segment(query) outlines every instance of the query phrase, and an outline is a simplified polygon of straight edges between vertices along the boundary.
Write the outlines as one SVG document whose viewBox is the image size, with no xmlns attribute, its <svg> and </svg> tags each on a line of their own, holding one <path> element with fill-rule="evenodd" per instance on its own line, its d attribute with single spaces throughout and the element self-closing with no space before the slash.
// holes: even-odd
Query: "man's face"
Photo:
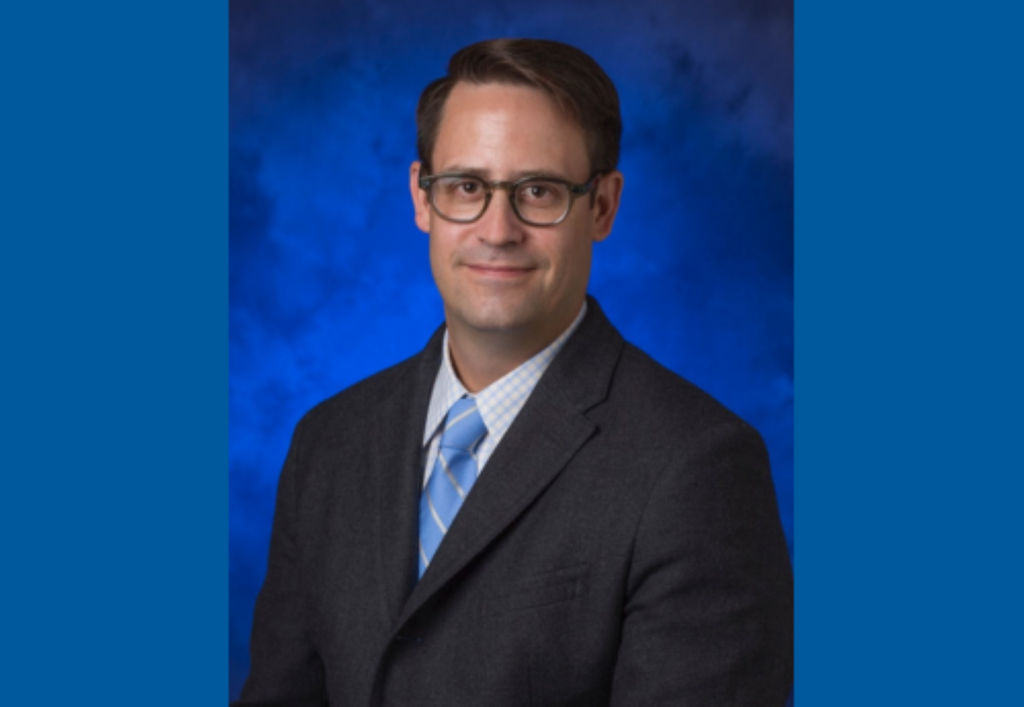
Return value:
<svg viewBox="0 0 1024 707">
<path fill-rule="evenodd" d="M 496 191 L 484 215 L 475 222 L 462 224 L 445 221 L 430 208 L 427 193 L 416 185 L 421 164 L 413 163 L 410 177 L 418 227 L 430 235 L 430 257 L 433 274 L 444 303 L 448 325 L 454 331 L 513 331 L 529 341 L 552 339 L 571 323 L 582 305 L 589 277 L 592 243 L 606 237 L 611 229 L 621 187 L 621 175 L 617 172 L 599 179 L 597 203 L 592 207 L 589 195 L 577 199 L 564 223 L 546 227 L 530 226 L 517 219 L 505 191 Z M 496 84 L 475 85 L 460 83 L 453 88 L 446 103 L 433 154 L 433 173 L 467 172 L 489 180 L 514 181 L 530 174 L 544 174 L 583 184 L 591 176 L 583 129 L 559 111 L 549 96 L 534 88 Z"/>
</svg>

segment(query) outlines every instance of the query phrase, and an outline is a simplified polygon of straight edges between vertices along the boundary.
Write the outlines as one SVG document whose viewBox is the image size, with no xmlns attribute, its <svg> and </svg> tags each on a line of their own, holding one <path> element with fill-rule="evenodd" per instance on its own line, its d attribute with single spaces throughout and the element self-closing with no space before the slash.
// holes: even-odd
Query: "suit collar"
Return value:
<svg viewBox="0 0 1024 707">
<path fill-rule="evenodd" d="M 419 499 L 422 487 L 422 439 L 431 392 L 440 362 L 444 327 L 438 327 L 423 351 L 411 360 L 403 373 L 397 380 L 392 392 L 376 410 L 373 429 L 378 431 L 371 441 L 372 452 L 368 456 L 377 485 L 378 562 L 382 580 L 382 598 L 385 623 L 393 625 L 416 582 L 417 568 L 416 552 L 419 530 Z"/>
<path fill-rule="evenodd" d="M 539 385 L 561 392 L 565 399 L 565 404 L 581 414 L 606 398 L 609 385 L 624 343 L 623 338 L 606 317 L 596 299 L 588 295 L 586 317 L 575 334 L 571 337 L 560 354 L 552 363 L 549 371 Z"/>
<path fill-rule="evenodd" d="M 556 477 L 596 430 L 584 413 L 605 398 L 624 342 L 594 299 L 589 297 L 587 316 L 548 369 L 488 462 L 487 472 L 481 476 L 460 511 L 422 580 L 415 585 L 419 495 L 422 481 L 422 437 L 428 402 L 442 353 L 440 329 L 413 363 L 406 379 L 396 386 L 396 394 L 381 408 L 382 424 L 400 429 L 400 433 L 390 439 L 391 451 L 378 444 L 380 495 L 381 566 L 385 581 L 385 609 L 395 631 L 513 521 Z"/>
</svg>

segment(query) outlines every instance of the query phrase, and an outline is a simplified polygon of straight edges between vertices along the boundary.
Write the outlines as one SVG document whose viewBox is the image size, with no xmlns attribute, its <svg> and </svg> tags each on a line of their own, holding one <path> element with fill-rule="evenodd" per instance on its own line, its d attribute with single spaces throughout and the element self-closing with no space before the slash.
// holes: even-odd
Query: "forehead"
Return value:
<svg viewBox="0 0 1024 707">
<path fill-rule="evenodd" d="M 465 169 L 486 172 L 493 178 L 506 178 L 514 173 L 533 171 L 553 172 L 581 182 L 587 178 L 588 161 L 583 130 L 574 119 L 559 109 L 552 98 L 540 90 L 530 87 L 501 84 L 474 85 L 461 82 L 454 86 L 446 102 L 434 148 L 433 169 L 438 172 Z"/>
</svg>

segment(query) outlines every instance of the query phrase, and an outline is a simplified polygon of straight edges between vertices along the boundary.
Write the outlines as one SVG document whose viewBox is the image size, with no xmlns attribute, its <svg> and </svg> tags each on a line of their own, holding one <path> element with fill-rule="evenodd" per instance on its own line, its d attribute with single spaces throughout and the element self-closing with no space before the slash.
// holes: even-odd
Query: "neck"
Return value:
<svg viewBox="0 0 1024 707">
<path fill-rule="evenodd" d="M 546 348 L 573 323 L 580 310 L 578 307 L 566 321 L 553 320 L 551 324 L 536 331 L 506 330 L 496 330 L 484 331 L 448 322 L 448 340 L 452 363 L 463 386 L 471 393 L 477 393 L 509 373 Z"/>
</svg>

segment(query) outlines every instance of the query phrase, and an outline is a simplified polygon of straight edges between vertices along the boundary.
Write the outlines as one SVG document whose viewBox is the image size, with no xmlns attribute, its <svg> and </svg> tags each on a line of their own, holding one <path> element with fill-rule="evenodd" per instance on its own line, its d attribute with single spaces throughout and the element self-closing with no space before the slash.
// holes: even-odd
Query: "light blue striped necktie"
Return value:
<svg viewBox="0 0 1024 707">
<path fill-rule="evenodd" d="M 439 446 L 437 459 L 421 498 L 420 511 L 419 575 L 421 578 L 476 480 L 478 469 L 475 452 L 480 442 L 487 433 L 487 429 L 473 398 L 463 397 L 456 402 L 449 411 Z"/>
</svg>

